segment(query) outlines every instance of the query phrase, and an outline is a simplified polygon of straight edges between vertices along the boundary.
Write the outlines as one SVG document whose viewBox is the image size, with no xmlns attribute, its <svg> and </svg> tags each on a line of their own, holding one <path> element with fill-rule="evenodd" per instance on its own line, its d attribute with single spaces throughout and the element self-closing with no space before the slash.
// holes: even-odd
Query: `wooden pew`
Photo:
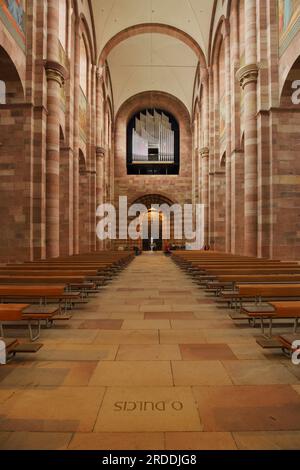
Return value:
<svg viewBox="0 0 300 470">
<path fill-rule="evenodd" d="M 32 272 L 33 275 L 37 272 L 42 274 L 40 275 L 49 275 L 53 273 L 61 275 L 85 275 L 86 277 L 91 276 L 99 276 L 99 281 L 101 277 L 103 283 L 106 283 L 114 277 L 117 273 L 105 270 L 99 269 L 99 264 L 86 264 L 82 265 L 72 264 L 52 264 L 54 263 L 48 265 L 46 264 L 31 266 L 24 266 L 22 265 L 18 267 L 7 267 L 5 271 L 18 272 Z"/>
<path fill-rule="evenodd" d="M 196 281 L 202 282 L 211 280 L 212 281 L 218 280 L 220 277 L 229 276 L 242 276 L 269 275 L 292 274 L 300 274 L 300 266 L 296 265 L 284 265 L 277 263 L 279 264 L 255 265 L 251 264 L 251 265 L 244 264 L 238 265 L 227 265 L 207 268 L 195 271 L 191 271 L 190 274 L 194 277 Z"/>
<path fill-rule="evenodd" d="M 300 297 L 300 284 L 238 284 L 237 289 L 239 294 L 242 298 L 253 297 L 257 298 L 259 300 L 266 297 Z"/>
<path fill-rule="evenodd" d="M 81 301 L 82 297 L 80 292 L 65 292 L 65 285 L 23 285 L 0 285 L 0 301 L 11 299 L 12 301 L 19 300 L 32 299 L 40 302 L 40 304 L 45 304 L 46 306 L 48 300 L 57 299 L 60 305 L 63 301 L 65 305 L 65 310 L 70 305 L 77 301 Z"/>
<path fill-rule="evenodd" d="M 282 351 L 287 355 L 290 357 L 293 353 L 297 351 L 300 353 L 300 348 L 298 347 L 300 346 L 295 346 L 295 341 L 300 341 L 300 334 L 282 334 L 284 335 L 279 335 L 278 340 L 281 346 Z M 299 355 L 298 357 L 300 357 L 300 354 Z"/>
<path fill-rule="evenodd" d="M 93 277 L 93 280 L 89 279 L 79 276 L 68 277 L 62 276 L 25 276 L 20 275 L 20 276 L 15 275 L 7 276 L 0 275 L 0 285 L 27 285 L 25 286 L 40 285 L 41 283 L 44 285 L 56 285 L 59 283 L 64 283 L 66 286 L 66 294 L 72 295 L 75 291 L 75 301 L 78 296 L 79 291 L 82 299 L 87 297 L 92 294 L 96 294 L 100 292 L 100 288 L 105 285 L 101 279 L 99 280 L 97 276 Z"/>
<path fill-rule="evenodd" d="M 264 263 L 256 262 L 242 262 L 238 263 L 234 262 L 229 262 L 231 263 L 226 262 L 222 263 L 218 262 L 219 263 L 200 264 L 196 264 L 191 268 L 192 272 L 198 273 L 215 270 L 223 269 L 227 269 L 254 268 L 252 269 L 261 268 L 295 268 L 300 267 L 297 263 L 293 263 L 271 262 Z"/>
<path fill-rule="evenodd" d="M 216 289 L 216 288 L 221 289 L 225 287 L 225 286 L 233 290 L 237 283 L 242 284 L 242 283 L 249 284 L 265 283 L 269 284 L 274 283 L 296 283 L 300 282 L 300 274 L 265 274 L 261 275 L 259 274 L 241 275 L 237 274 L 233 275 L 221 275 L 217 277 L 214 281 L 209 281 L 209 276 L 204 276 L 199 279 L 199 283 L 206 286 L 207 288 Z"/>
<path fill-rule="evenodd" d="M 280 319 L 294 319 L 294 333 L 296 333 L 298 327 L 298 323 L 300 316 L 300 301 L 283 301 L 281 302 L 270 302 L 267 304 L 262 304 L 254 306 L 243 306 L 242 311 L 248 316 L 250 320 L 254 320 L 258 319 L 261 324 L 261 328 L 263 336 L 268 338 L 268 339 L 272 338 L 273 321 Z M 268 335 L 265 335 L 265 326 L 264 322 L 266 319 L 269 323 L 269 330 Z"/>
<path fill-rule="evenodd" d="M 6 338 L 0 337 L 0 340 L 5 343 L 6 363 L 10 362 L 13 357 L 15 357 L 15 355 L 19 353 L 23 354 L 24 353 L 28 353 L 32 354 L 37 352 L 42 348 L 43 344 L 38 343 L 32 344 L 24 343 L 20 343 L 18 339 L 10 338 Z"/>
<path fill-rule="evenodd" d="M 222 291 L 221 296 L 226 299 L 238 299 L 241 303 L 244 299 L 253 298 L 257 301 L 261 302 L 262 299 L 280 297 L 287 297 L 291 298 L 296 297 L 300 297 L 300 283 L 290 284 L 289 283 L 283 284 L 263 284 L 258 283 L 254 284 L 237 284 L 235 290 L 231 291 Z"/>
<path fill-rule="evenodd" d="M 0 335 L 4 338 L 3 322 L 27 322 L 29 332 L 29 336 L 31 341 L 36 341 L 40 336 L 41 324 L 42 320 L 46 322 L 47 326 L 53 325 L 54 320 L 60 319 L 63 320 L 68 320 L 70 317 L 65 317 L 59 316 L 59 307 L 32 306 L 29 304 L 0 304 Z M 36 324 L 37 331 L 35 335 L 33 330 L 34 324 Z"/>
<path fill-rule="evenodd" d="M 210 269 L 206 271 L 208 275 L 213 275 L 217 277 L 224 275 L 249 275 L 254 274 L 260 275 L 267 274 L 300 274 L 300 266 L 294 267 L 274 267 L 270 266 L 272 267 L 267 267 L 263 268 L 259 267 L 255 268 L 230 268 Z"/>
<path fill-rule="evenodd" d="M 227 266 L 236 267 L 241 266 L 239 265 L 250 267 L 251 265 L 264 267 L 273 265 L 275 267 L 276 265 L 281 266 L 299 266 L 297 262 L 293 261 L 289 262 L 281 262 L 278 260 L 270 260 L 255 258 L 245 257 L 241 257 L 230 255 L 226 255 L 224 256 L 212 256 L 214 257 L 206 256 L 203 257 L 199 256 L 190 256 L 183 260 L 179 258 L 179 264 L 182 264 L 184 268 L 191 272 L 197 273 L 197 270 L 205 269 L 210 267 L 219 268 Z"/>
</svg>

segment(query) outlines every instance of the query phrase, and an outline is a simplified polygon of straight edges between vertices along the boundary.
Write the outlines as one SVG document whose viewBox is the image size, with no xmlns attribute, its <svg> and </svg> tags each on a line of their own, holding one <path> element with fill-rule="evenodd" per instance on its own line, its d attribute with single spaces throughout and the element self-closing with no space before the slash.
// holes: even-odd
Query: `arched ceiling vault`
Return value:
<svg viewBox="0 0 300 470">
<path fill-rule="evenodd" d="M 192 108 L 194 80 L 199 60 L 204 62 L 208 55 L 211 21 L 214 9 L 214 0 L 92 0 L 98 53 L 101 57 L 102 50 L 107 51 L 105 58 L 110 70 L 114 97 L 115 113 L 127 99 L 138 93 L 150 90 L 157 90 L 169 93 L 180 99 L 191 112 Z M 133 26 L 153 23 L 153 31 L 148 29 L 137 35 L 129 33 Z M 164 34 L 162 29 L 156 28 L 155 25 L 164 25 L 168 28 L 181 31 L 181 35 L 169 33 Z M 120 42 L 113 39 L 125 30 L 129 32 Z M 186 41 L 183 35 L 191 39 Z M 196 53 L 198 46 L 200 53 Z M 113 43 L 112 47 L 107 46 Z"/>
<path fill-rule="evenodd" d="M 110 70 L 114 95 L 115 111 L 117 112 L 122 103 L 132 96 L 138 93 L 150 90 L 156 90 L 166 92 L 175 96 L 182 101 L 189 110 L 191 109 L 194 80 L 198 62 L 197 56 L 189 47 L 177 39 L 159 34 L 145 34 L 132 37 L 116 46 L 109 55 L 107 60 Z"/>
</svg>

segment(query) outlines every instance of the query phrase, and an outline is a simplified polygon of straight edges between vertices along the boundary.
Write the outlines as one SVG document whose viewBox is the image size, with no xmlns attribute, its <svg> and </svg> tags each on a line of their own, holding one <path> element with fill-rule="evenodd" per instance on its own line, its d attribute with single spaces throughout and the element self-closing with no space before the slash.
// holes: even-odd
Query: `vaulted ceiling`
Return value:
<svg viewBox="0 0 300 470">
<path fill-rule="evenodd" d="M 110 69 L 114 96 L 115 113 L 126 99 L 142 91 L 153 90 L 163 91 L 173 94 L 181 100 L 190 111 L 192 106 L 193 87 L 198 60 L 196 55 L 189 46 L 183 43 L 180 39 L 163 34 L 148 31 L 147 33 L 127 38 L 115 46 L 108 55 L 107 60 Z M 184 32 L 199 44 L 206 57 L 208 53 L 209 38 L 214 1 L 210 0 L 93 0 L 93 9 L 98 49 L 100 53 L 107 43 L 119 32 L 136 25 L 148 23 L 157 23 L 171 26 Z"/>
<path fill-rule="evenodd" d="M 116 110 L 127 99 L 139 92 L 150 90 L 154 90 L 163 91 L 172 94 L 178 98 L 190 109 L 192 105 L 192 95 L 196 69 L 197 67 L 197 58 L 194 52 L 186 45 L 174 38 L 158 34 L 146 34 L 133 37 L 121 43 L 113 49 L 108 58 L 108 62 L 110 70 L 114 95 L 114 102 Z"/>
</svg>

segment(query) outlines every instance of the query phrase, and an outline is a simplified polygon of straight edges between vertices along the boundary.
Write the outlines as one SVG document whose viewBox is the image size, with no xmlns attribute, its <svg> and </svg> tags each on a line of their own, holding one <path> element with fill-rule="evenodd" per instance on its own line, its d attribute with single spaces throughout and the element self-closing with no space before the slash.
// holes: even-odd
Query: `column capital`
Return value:
<svg viewBox="0 0 300 470">
<path fill-rule="evenodd" d="M 102 147 L 96 147 L 96 157 L 99 158 L 104 158 L 105 156 L 105 149 Z"/>
<path fill-rule="evenodd" d="M 67 77 L 67 73 L 65 69 L 62 65 L 57 62 L 51 61 L 46 61 L 45 60 L 44 65 L 46 72 L 47 77 L 47 81 L 51 81 L 50 80 L 58 82 L 61 88 L 64 84 Z"/>
<path fill-rule="evenodd" d="M 244 89 L 247 84 L 252 83 L 257 83 L 259 71 L 257 64 L 249 64 L 242 67 L 237 71 L 236 76 L 240 83 L 240 86 Z"/>
<path fill-rule="evenodd" d="M 208 158 L 209 156 L 209 149 L 208 147 L 204 147 L 200 149 L 199 152 L 200 156 L 203 158 Z"/>
</svg>

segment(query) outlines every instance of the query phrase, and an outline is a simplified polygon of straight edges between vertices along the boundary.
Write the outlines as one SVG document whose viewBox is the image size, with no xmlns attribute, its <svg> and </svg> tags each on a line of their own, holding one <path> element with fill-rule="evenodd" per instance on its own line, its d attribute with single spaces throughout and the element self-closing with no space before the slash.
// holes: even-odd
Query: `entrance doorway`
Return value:
<svg viewBox="0 0 300 470">
<path fill-rule="evenodd" d="M 141 232 L 142 234 L 140 242 L 141 249 L 146 252 L 155 251 L 163 251 L 165 244 L 171 240 L 164 240 L 163 235 L 163 214 L 158 212 L 157 210 L 154 210 L 152 206 L 156 205 L 160 206 L 165 205 L 172 206 L 174 203 L 170 200 L 164 196 L 155 194 L 150 194 L 142 197 L 134 201 L 134 204 L 142 204 L 147 207 L 148 211 L 144 216 L 144 220 L 141 225 Z M 156 234 L 152 234 L 152 240 L 151 237 L 151 228 L 152 222 L 156 229 Z M 171 238 L 173 234 L 172 225 L 172 219 L 171 222 Z"/>
<path fill-rule="evenodd" d="M 156 211 L 149 209 L 146 216 L 147 220 L 145 220 L 145 227 L 146 229 L 145 234 L 142 229 L 143 235 L 143 251 L 163 251 L 163 221 L 162 214 L 160 214 Z M 151 229 L 152 225 L 156 225 L 156 235 L 151 237 Z"/>
</svg>

